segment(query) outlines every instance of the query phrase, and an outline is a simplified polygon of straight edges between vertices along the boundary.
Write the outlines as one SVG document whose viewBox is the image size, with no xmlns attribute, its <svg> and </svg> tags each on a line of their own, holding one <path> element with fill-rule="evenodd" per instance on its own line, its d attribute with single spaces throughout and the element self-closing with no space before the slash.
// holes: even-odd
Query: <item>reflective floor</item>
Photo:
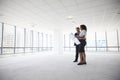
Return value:
<svg viewBox="0 0 120 80">
<path fill-rule="evenodd" d="M 47 53 L 24 54 L 12 55 L 1 55 L 0 58 L 0 80 L 120 80 L 120 53 L 114 53 L 116 52 L 111 53 L 107 53 L 99 52 L 95 53 L 91 52 L 87 52 L 87 65 L 84 65 L 78 66 L 77 63 L 73 63 L 72 61 L 74 60 L 74 53 L 70 52 L 72 53 L 67 52 L 62 54 L 53 54 L 49 52 L 49 54 Z"/>
</svg>

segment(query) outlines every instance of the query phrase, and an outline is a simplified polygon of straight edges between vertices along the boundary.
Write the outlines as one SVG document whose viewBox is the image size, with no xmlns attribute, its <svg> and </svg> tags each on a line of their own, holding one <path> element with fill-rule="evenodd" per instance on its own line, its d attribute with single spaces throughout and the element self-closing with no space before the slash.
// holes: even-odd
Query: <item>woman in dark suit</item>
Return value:
<svg viewBox="0 0 120 80">
<path fill-rule="evenodd" d="M 84 25 L 80 25 L 81 32 L 78 37 L 77 35 L 77 37 L 80 41 L 79 50 L 80 58 L 80 62 L 77 64 L 80 65 L 86 64 L 86 56 L 85 51 L 86 39 L 86 35 L 87 29 L 86 25 L 82 24 Z"/>
</svg>

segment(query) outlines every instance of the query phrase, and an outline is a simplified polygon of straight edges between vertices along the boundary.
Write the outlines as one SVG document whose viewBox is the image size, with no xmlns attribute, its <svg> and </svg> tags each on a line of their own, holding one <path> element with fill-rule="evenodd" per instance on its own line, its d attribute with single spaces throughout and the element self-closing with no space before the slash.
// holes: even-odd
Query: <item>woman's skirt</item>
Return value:
<svg viewBox="0 0 120 80">
<path fill-rule="evenodd" d="M 86 40 L 80 40 L 79 50 L 80 54 L 81 52 L 85 52 L 85 50 Z"/>
</svg>

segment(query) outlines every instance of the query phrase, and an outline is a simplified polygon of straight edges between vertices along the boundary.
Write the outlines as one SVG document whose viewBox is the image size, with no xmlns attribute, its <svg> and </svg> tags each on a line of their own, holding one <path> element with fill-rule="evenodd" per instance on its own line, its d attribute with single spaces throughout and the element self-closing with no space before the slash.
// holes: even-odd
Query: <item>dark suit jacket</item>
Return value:
<svg viewBox="0 0 120 80">
<path fill-rule="evenodd" d="M 80 32 L 77 32 L 73 35 L 76 36 L 80 34 Z M 76 46 L 75 42 L 74 45 L 75 46 Z"/>
</svg>

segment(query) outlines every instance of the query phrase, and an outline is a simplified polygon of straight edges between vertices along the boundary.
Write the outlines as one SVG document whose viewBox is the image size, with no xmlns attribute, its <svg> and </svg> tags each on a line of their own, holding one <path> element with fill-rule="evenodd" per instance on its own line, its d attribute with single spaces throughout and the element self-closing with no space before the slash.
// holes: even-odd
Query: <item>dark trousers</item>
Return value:
<svg viewBox="0 0 120 80">
<path fill-rule="evenodd" d="M 78 61 L 79 51 L 79 45 L 76 45 L 76 52 L 75 57 L 75 61 Z"/>
</svg>

